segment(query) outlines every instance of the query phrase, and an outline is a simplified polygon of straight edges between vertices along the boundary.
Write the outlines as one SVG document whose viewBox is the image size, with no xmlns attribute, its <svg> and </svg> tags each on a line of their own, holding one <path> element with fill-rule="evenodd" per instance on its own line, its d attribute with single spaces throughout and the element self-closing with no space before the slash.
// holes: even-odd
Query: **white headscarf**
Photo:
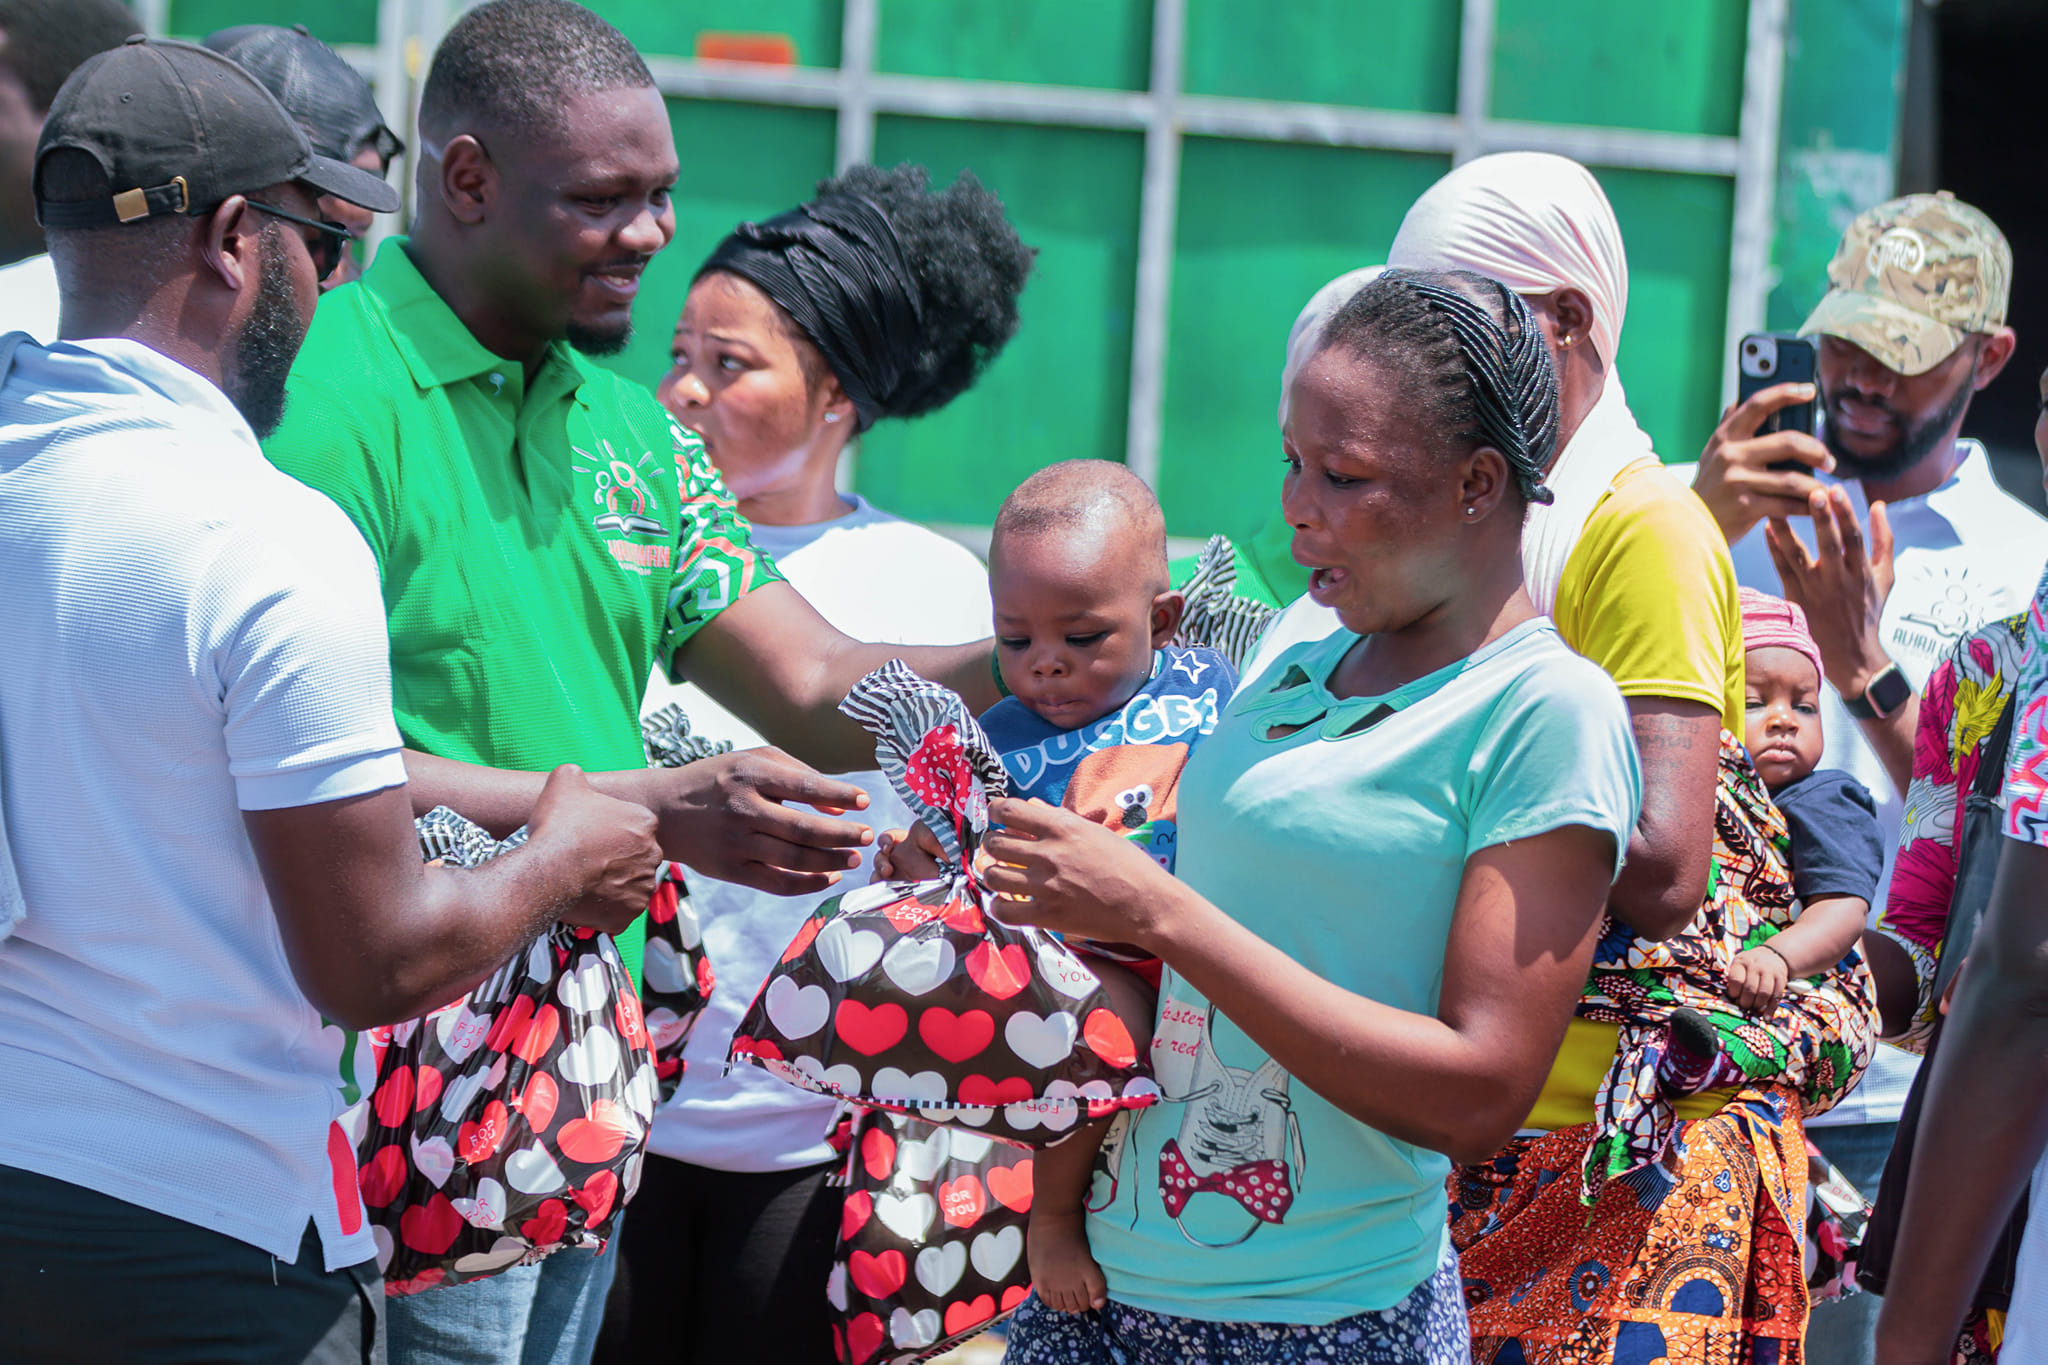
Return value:
<svg viewBox="0 0 2048 1365">
<path fill-rule="evenodd" d="M 1595 312 L 1589 340 L 1608 367 L 1600 397 L 1545 477 L 1557 500 L 1531 508 L 1522 543 L 1527 588 L 1539 609 L 1551 613 L 1566 562 L 1594 507 L 1621 469 L 1655 452 L 1630 413 L 1615 363 L 1628 297 L 1628 269 L 1621 235 L 1610 204 L 1593 175 L 1580 163 L 1553 154 L 1518 152 L 1479 157 L 1455 169 L 1424 193 L 1408 211 L 1389 253 L 1389 266 L 1427 270 L 1463 269 L 1490 276 L 1522 295 L 1544 295 L 1568 286 L 1585 292 Z"/>
<path fill-rule="evenodd" d="M 1298 316 L 1289 333 L 1281 380 L 1278 419 L 1283 429 L 1286 424 L 1289 392 L 1293 379 L 1318 348 L 1326 323 L 1367 284 L 1384 272 L 1385 266 L 1370 266 L 1349 271 L 1328 282 L 1313 295 Z"/>
</svg>

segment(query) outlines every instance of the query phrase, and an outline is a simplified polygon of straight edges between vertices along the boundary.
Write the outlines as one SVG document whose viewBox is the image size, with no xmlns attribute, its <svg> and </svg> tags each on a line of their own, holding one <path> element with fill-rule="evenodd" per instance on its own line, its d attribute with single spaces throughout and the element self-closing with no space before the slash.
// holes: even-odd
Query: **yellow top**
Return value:
<svg viewBox="0 0 2048 1365">
<path fill-rule="evenodd" d="M 1624 467 L 1589 517 L 1563 571 L 1553 615 L 1564 641 L 1610 674 L 1625 697 L 1664 697 L 1716 707 L 1725 726 L 1739 736 L 1743 729 L 1745 683 L 1738 585 L 1725 539 L 1702 502 L 1651 458 Z M 1592 1120 L 1594 1095 L 1616 1052 L 1617 1028 L 1575 1019 L 1526 1127 L 1553 1130 Z M 1723 1092 L 1685 1099 L 1676 1107 L 1682 1119 L 1710 1115 L 1726 1100 Z"/>
</svg>

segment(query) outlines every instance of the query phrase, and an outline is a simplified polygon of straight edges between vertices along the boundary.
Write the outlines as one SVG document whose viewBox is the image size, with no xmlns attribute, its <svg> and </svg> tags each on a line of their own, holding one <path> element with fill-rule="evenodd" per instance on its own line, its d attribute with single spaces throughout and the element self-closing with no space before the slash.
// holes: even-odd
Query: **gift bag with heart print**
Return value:
<svg viewBox="0 0 2048 1365">
<path fill-rule="evenodd" d="M 1045 931 L 1001 923 L 973 870 L 974 855 L 988 826 L 988 800 L 1008 790 L 1000 761 L 962 698 L 894 661 L 858 682 L 840 708 L 876 735 L 879 766 L 944 847 L 948 861 L 940 877 L 917 883 L 877 883 L 825 901 L 785 951 L 735 1033 L 728 1060 L 751 1062 L 800 1087 L 1033 1146 L 1057 1141 L 1083 1120 L 1156 1103 L 1159 1093 L 1134 1039 L 1151 1021 L 1122 1019 L 1090 960 Z"/>
<path fill-rule="evenodd" d="M 376 1086 L 362 1110 L 358 1182 L 375 1236 L 388 1294 L 396 1296 L 484 1277 L 567 1247 L 601 1249 L 621 1207 L 637 1186 L 646 1130 L 658 1100 L 656 1064 L 641 1004 L 610 935 L 557 924 L 466 996 L 417 1020 L 365 1032 L 376 1062 Z M 416 822 L 425 855 L 472 867 L 523 842 L 523 831 L 502 843 L 444 807 Z M 672 867 L 663 870 L 671 926 L 681 902 L 668 880 Z"/>
<path fill-rule="evenodd" d="M 1035 1160 L 1028 1150 L 967 1131 L 938 1127 L 904 1115 L 877 1110 L 857 1111 L 847 1163 L 847 1194 L 827 1295 L 834 1311 L 834 1353 L 848 1365 L 907 1365 L 944 1353 L 1012 1311 L 1030 1292 L 1024 1247 Z"/>
</svg>

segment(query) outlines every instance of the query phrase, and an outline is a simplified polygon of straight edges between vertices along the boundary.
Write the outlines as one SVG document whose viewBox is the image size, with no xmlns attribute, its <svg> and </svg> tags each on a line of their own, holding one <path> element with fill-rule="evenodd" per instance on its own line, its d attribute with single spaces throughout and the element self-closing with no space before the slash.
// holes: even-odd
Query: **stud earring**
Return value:
<svg viewBox="0 0 2048 1365">
<path fill-rule="evenodd" d="M 1560 348 L 1570 348 L 1574 343 L 1574 338 L 1572 334 L 1567 333 L 1562 336 L 1559 342 Z"/>
<path fill-rule="evenodd" d="M 1464 516 L 1471 517 L 1476 515 L 1476 508 L 1468 505 L 1464 509 Z"/>
<path fill-rule="evenodd" d="M 840 414 L 828 412 L 825 416 L 824 420 L 828 422 L 836 422 L 840 420 Z"/>
</svg>

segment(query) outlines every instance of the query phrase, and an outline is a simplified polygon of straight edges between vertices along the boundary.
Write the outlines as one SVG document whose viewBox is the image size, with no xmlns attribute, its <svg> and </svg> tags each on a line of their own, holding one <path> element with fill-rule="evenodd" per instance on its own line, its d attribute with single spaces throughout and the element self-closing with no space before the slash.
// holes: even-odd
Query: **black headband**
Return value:
<svg viewBox="0 0 2048 1365">
<path fill-rule="evenodd" d="M 1387 271 L 1389 277 L 1430 303 L 1449 322 L 1473 389 L 1482 442 L 1499 450 L 1508 462 L 1525 497 L 1531 504 L 1550 504 L 1555 496 L 1542 480 L 1555 447 L 1558 420 L 1556 388 L 1546 346 L 1538 325 L 1521 297 L 1495 281 L 1487 280 L 1498 292 L 1508 315 L 1520 324 L 1511 335 L 1484 304 L 1457 288 L 1407 271 Z"/>
<path fill-rule="evenodd" d="M 856 410 L 858 430 L 865 431 L 886 413 L 911 375 L 921 336 L 922 313 L 917 282 L 889 218 L 867 197 L 833 193 L 760 223 L 745 222 L 719 244 L 697 274 L 726 271 L 751 281 L 787 313 L 818 348 Z"/>
</svg>

